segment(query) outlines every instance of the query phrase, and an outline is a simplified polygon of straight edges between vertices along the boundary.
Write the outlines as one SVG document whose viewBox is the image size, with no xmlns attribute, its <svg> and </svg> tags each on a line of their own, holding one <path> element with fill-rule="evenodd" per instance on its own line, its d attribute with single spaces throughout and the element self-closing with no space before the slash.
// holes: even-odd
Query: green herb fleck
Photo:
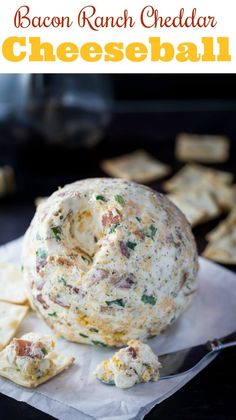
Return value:
<svg viewBox="0 0 236 420">
<path fill-rule="evenodd" d="M 24 266 L 22 264 L 21 266 L 21 272 L 25 271 L 24 270 Z"/>
<path fill-rule="evenodd" d="M 142 221 L 141 218 L 137 217 L 136 218 L 139 223 L 143 222 Z"/>
<path fill-rule="evenodd" d="M 144 366 L 148 368 L 150 368 L 151 367 L 149 363 L 143 363 L 143 367 Z"/>
<path fill-rule="evenodd" d="M 105 197 L 101 195 L 97 195 L 96 198 L 96 200 L 100 200 L 101 201 L 106 202 L 106 201 Z"/>
<path fill-rule="evenodd" d="M 57 317 L 57 313 L 55 312 L 51 312 L 53 313 L 48 313 L 49 316 L 53 317 Z"/>
<path fill-rule="evenodd" d="M 95 345 L 102 347 L 106 347 L 108 346 L 104 343 L 96 340 L 92 340 L 92 343 Z"/>
<path fill-rule="evenodd" d="M 146 304 L 155 305 L 156 301 L 156 298 L 154 296 L 150 295 L 143 294 L 141 298 L 141 301 Z"/>
<path fill-rule="evenodd" d="M 157 228 L 152 224 L 147 228 L 143 229 L 142 232 L 145 236 L 152 239 L 153 240 L 155 235 L 157 231 Z"/>
<path fill-rule="evenodd" d="M 82 333 L 79 333 L 80 336 L 84 338 L 88 338 L 88 336 Z"/>
<path fill-rule="evenodd" d="M 62 277 L 58 280 L 58 282 L 63 284 L 65 287 L 67 284 L 66 280 Z"/>
<path fill-rule="evenodd" d="M 115 195 L 114 197 L 116 202 L 117 201 L 123 208 L 125 206 L 125 202 L 124 198 L 120 195 Z"/>
<path fill-rule="evenodd" d="M 125 303 L 124 303 L 123 299 L 118 299 L 110 301 L 105 301 L 108 306 L 115 304 L 122 307 L 125 307 Z"/>
<path fill-rule="evenodd" d="M 42 348 L 41 350 L 45 357 L 48 353 L 48 352 L 46 348 Z"/>
<path fill-rule="evenodd" d="M 114 225 L 110 228 L 109 233 L 110 235 L 110 233 L 114 233 L 116 229 L 119 225 L 120 224 L 112 224 Z"/>
<path fill-rule="evenodd" d="M 93 332 L 98 333 L 99 331 L 99 330 L 93 327 L 89 329 L 92 333 Z"/>
<path fill-rule="evenodd" d="M 53 226 L 55 227 L 51 227 L 51 230 L 57 242 L 61 241 L 61 237 L 62 231 L 60 226 Z"/>
<path fill-rule="evenodd" d="M 44 249 L 40 248 L 36 251 L 36 256 L 42 259 L 46 259 L 47 257 L 47 253 Z"/>
<path fill-rule="evenodd" d="M 126 244 L 126 246 L 132 250 L 134 250 L 137 245 L 137 243 L 131 241 L 127 241 Z"/>
</svg>

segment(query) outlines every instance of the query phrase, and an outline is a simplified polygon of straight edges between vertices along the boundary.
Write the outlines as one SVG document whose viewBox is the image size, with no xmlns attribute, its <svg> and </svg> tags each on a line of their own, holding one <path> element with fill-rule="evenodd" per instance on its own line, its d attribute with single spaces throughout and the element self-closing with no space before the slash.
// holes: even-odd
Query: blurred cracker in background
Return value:
<svg viewBox="0 0 236 420">
<path fill-rule="evenodd" d="M 224 136 L 208 135 L 204 135 L 188 134 L 182 133 L 177 136 L 176 140 L 175 153 L 177 159 L 184 162 L 193 161 L 191 162 L 214 163 L 221 163 L 227 161 L 229 157 L 230 143 L 228 138 Z"/>
<path fill-rule="evenodd" d="M 134 152 L 114 158 L 105 160 L 102 161 L 100 166 L 104 172 L 111 176 L 123 178 L 141 183 L 145 183 L 162 178 L 170 174 L 171 170 L 170 166 L 154 158 L 144 150 L 136 150 Z"/>
</svg>

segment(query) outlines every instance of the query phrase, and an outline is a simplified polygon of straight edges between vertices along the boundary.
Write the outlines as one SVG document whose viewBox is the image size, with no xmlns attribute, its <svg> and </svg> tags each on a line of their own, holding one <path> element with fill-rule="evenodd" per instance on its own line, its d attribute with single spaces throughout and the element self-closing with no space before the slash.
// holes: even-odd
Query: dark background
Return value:
<svg viewBox="0 0 236 420">
<path fill-rule="evenodd" d="M 103 123 L 99 126 L 100 140 L 92 147 L 86 146 L 85 133 L 81 132 L 70 140 L 64 135 L 58 143 L 56 134 L 48 137 L 32 124 L 25 123 L 28 113 L 39 119 L 43 113 L 48 115 L 54 107 L 44 109 L 51 95 L 55 93 L 51 87 L 55 79 L 54 75 L 45 75 L 43 81 L 43 93 L 39 100 L 40 106 L 37 110 L 37 98 L 33 88 L 27 105 L 16 118 L 14 109 L 6 120 L 0 121 L 0 166 L 7 164 L 13 165 L 16 176 L 16 194 L 0 200 L 0 245 L 24 233 L 35 211 L 34 198 L 38 196 L 46 196 L 53 192 L 57 187 L 84 177 L 105 176 L 99 167 L 100 159 L 116 156 L 143 147 L 162 161 L 170 164 L 175 172 L 182 166 L 174 157 L 174 146 L 176 134 L 183 132 L 206 134 L 226 134 L 231 139 L 231 152 L 229 162 L 214 167 L 236 173 L 236 75 L 207 75 L 112 75 L 97 80 L 98 85 L 104 83 L 109 88 L 103 98 L 107 104 Z M 158 406 L 148 415 L 146 419 L 214 419 L 219 420 L 236 418 L 236 411 L 234 399 L 235 387 L 235 377 L 234 370 L 235 350 L 231 349 L 218 357 L 214 362 L 176 394 Z M 26 419 L 36 418 L 47 419 L 48 416 L 24 404 L 0 395 L 0 419 L 9 420 L 22 416 Z M 205 248 L 205 234 L 220 221 L 217 219 L 194 229 L 199 251 Z M 66 118 L 66 110 L 60 108 L 60 112 L 50 113 L 49 126 L 55 119 Z M 156 189 L 161 190 L 161 182 L 149 184 Z M 93 114 L 91 124 L 98 124 Z M 70 76 L 60 76 L 62 80 Z M 82 115 L 79 108 L 78 118 Z M 234 265 L 230 269 L 235 271 Z"/>
</svg>

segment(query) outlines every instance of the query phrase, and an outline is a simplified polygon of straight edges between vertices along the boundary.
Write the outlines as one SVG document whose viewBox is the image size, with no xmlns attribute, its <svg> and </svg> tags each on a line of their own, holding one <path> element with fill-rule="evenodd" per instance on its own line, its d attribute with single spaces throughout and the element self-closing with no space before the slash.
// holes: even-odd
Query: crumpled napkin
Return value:
<svg viewBox="0 0 236 420">
<path fill-rule="evenodd" d="M 74 344 L 59 338 L 58 348 L 68 354 L 76 357 L 76 363 L 67 371 L 35 390 L 26 390 L 6 380 L 0 378 L 0 392 L 19 401 L 23 401 L 61 420 L 89 419 L 114 420 L 142 419 L 153 407 L 174 393 L 190 380 L 196 374 L 190 373 L 157 382 L 137 385 L 130 389 L 124 390 L 102 384 L 94 377 L 92 373 L 99 362 L 113 354 L 113 349 L 100 349 L 84 345 Z M 236 330 L 236 274 L 200 257 L 199 287 L 191 305 L 174 325 L 159 337 L 149 340 L 149 344 L 156 353 L 160 354 L 185 348 L 203 343 L 209 339 L 218 338 Z M 24 321 L 17 333 L 17 337 L 31 331 L 53 334 L 51 330 L 32 312 Z M 19 262 L 22 238 L 0 247 L 0 261 L 10 261 Z M 216 356 L 211 356 L 198 371 L 202 369 Z"/>
</svg>

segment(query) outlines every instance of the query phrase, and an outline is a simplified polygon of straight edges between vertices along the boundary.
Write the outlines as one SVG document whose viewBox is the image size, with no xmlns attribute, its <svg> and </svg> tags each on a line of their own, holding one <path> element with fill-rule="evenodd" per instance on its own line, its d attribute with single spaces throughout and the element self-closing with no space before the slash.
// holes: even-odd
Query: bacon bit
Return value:
<svg viewBox="0 0 236 420">
<path fill-rule="evenodd" d="M 45 310 L 49 308 L 49 307 L 45 301 L 42 296 L 42 294 L 38 294 L 36 298 L 38 302 L 40 302 Z"/>
<path fill-rule="evenodd" d="M 123 256 L 126 256 L 124 257 L 128 258 L 130 257 L 130 253 L 126 245 L 123 241 L 119 241 L 120 250 Z"/>
<path fill-rule="evenodd" d="M 173 243 L 176 247 L 180 247 L 181 245 L 181 241 L 179 237 L 179 235 L 176 231 L 176 236 L 178 237 L 173 237 L 175 236 L 171 233 L 169 233 L 166 237 L 166 241 L 169 243 Z"/>
<path fill-rule="evenodd" d="M 135 349 L 134 348 L 130 346 L 127 350 L 128 354 L 130 354 L 133 359 L 135 359 L 137 357 L 137 353 Z"/>
<path fill-rule="evenodd" d="M 114 278 L 113 282 L 115 286 L 120 288 L 129 289 L 134 285 L 136 281 L 135 276 L 131 273 L 127 275 L 122 275 L 121 277 L 115 278 Z"/>
<path fill-rule="evenodd" d="M 49 256 L 48 259 L 49 262 L 54 262 L 61 265 L 66 265 L 64 266 L 70 267 L 74 265 L 74 262 L 72 261 L 68 258 L 67 258 L 60 256 Z"/>
<path fill-rule="evenodd" d="M 47 260 L 44 258 L 38 257 L 37 255 L 36 260 L 36 271 L 39 275 L 42 269 L 43 270 L 45 267 L 47 263 Z"/>
<path fill-rule="evenodd" d="M 32 357 L 32 342 L 27 340 L 18 339 L 14 339 L 15 353 L 16 351 L 17 356 L 27 356 Z M 39 357 L 36 355 L 34 355 L 34 357 Z"/>
<path fill-rule="evenodd" d="M 122 218 L 121 214 L 119 212 L 115 207 L 112 211 L 110 210 L 102 215 L 102 225 L 105 226 L 109 226 L 112 224 L 117 224 L 121 222 Z"/>
<path fill-rule="evenodd" d="M 73 287 L 72 285 L 68 285 L 66 286 L 70 289 L 69 290 L 77 294 L 81 293 L 80 292 L 80 289 L 76 287 Z"/>
<path fill-rule="evenodd" d="M 39 351 L 37 351 L 42 349 L 42 343 L 37 343 L 37 347 L 32 348 L 32 342 L 28 340 L 19 339 L 15 338 L 13 341 L 15 349 L 16 355 L 19 356 L 27 356 L 33 358 L 42 359 L 43 357 L 43 352 Z"/>
<path fill-rule="evenodd" d="M 188 279 L 188 272 L 184 272 L 183 275 L 183 276 L 180 282 L 179 290 L 181 290 L 184 286 L 186 282 Z"/>
<path fill-rule="evenodd" d="M 109 313 L 111 314 L 115 312 L 115 308 L 111 306 L 100 306 L 100 312 L 103 313 Z"/>
<path fill-rule="evenodd" d="M 91 277 L 88 278 L 88 280 L 93 286 L 93 284 L 97 284 L 101 281 L 108 277 L 109 273 L 107 270 L 101 269 L 97 269 L 96 272 L 93 273 Z"/>
<path fill-rule="evenodd" d="M 138 236 L 141 240 L 144 240 L 145 238 L 145 236 L 142 231 L 138 230 L 134 231 L 133 233 Z"/>
<path fill-rule="evenodd" d="M 69 308 L 71 306 L 69 305 L 64 304 L 62 301 L 61 302 L 59 298 L 55 297 L 51 294 L 50 293 L 49 298 L 52 302 L 61 306 L 65 308 Z"/>
</svg>

